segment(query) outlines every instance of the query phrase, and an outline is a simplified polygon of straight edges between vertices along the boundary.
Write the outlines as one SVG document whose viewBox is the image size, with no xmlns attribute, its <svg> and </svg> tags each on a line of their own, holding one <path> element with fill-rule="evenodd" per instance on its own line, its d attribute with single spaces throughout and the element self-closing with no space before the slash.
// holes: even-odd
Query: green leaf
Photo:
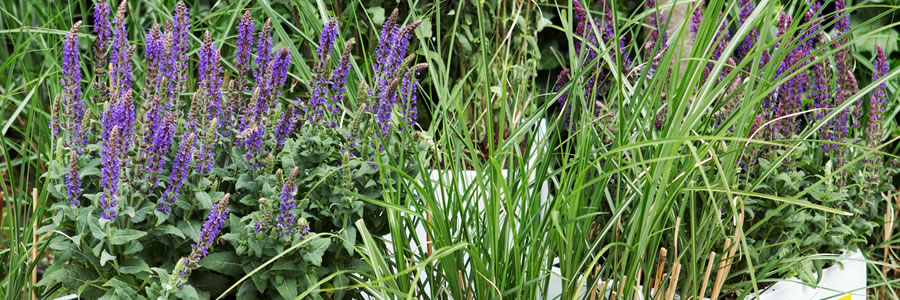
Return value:
<svg viewBox="0 0 900 300">
<path fill-rule="evenodd" d="M 178 221 L 178 228 L 189 238 L 194 241 L 198 241 L 200 237 L 199 227 L 199 221 L 195 220 L 190 220 L 189 222 L 183 221 Z"/>
<path fill-rule="evenodd" d="M 198 207 L 203 210 L 210 210 L 212 207 L 212 201 L 210 195 L 205 192 L 199 191 L 195 193 L 195 197 L 197 200 Z"/>
<path fill-rule="evenodd" d="M 200 265 L 208 269 L 224 274 L 232 276 L 237 276 L 243 274 L 243 267 L 241 264 L 242 258 L 238 256 L 233 252 L 228 251 L 226 252 L 219 252 L 213 253 L 201 260 Z"/>
<path fill-rule="evenodd" d="M 110 255 L 105 249 L 103 250 L 102 251 L 100 261 L 101 266 L 105 266 L 105 263 L 108 261 L 114 261 L 116 258 L 116 256 Z"/>
<path fill-rule="evenodd" d="M 168 224 L 161 226 L 157 227 L 153 230 L 154 235 L 171 235 L 182 239 L 186 238 L 182 231 L 173 225 L 169 224 Z"/>
<path fill-rule="evenodd" d="M 139 297 L 134 288 L 130 285 L 114 277 L 102 285 L 105 286 L 112 287 L 115 293 L 115 295 L 119 296 L 124 299 L 138 299 Z"/>
<path fill-rule="evenodd" d="M 87 223 L 91 233 L 96 240 L 103 241 L 107 238 L 104 232 L 100 227 L 98 219 L 92 216 L 89 210 L 82 210 L 82 212 L 86 212 L 86 214 L 81 214 L 79 217 L 79 222 L 83 223 Z"/>
<path fill-rule="evenodd" d="M 322 257 L 329 246 L 331 242 L 330 239 L 318 237 L 313 240 L 309 241 L 306 246 L 307 252 L 304 253 L 303 256 L 305 260 L 316 266 L 321 266 L 322 261 Z"/>
<path fill-rule="evenodd" d="M 248 174 L 241 174 L 241 175 L 238 179 L 237 183 L 235 185 L 236 190 L 239 191 L 247 191 L 251 192 L 256 190 L 256 186 L 258 185 L 254 182 L 253 177 Z"/>
<path fill-rule="evenodd" d="M 131 257 L 126 259 L 121 265 L 119 272 L 126 274 L 137 274 L 143 272 L 151 273 L 151 270 L 147 263 L 143 260 L 135 257 Z"/>
<path fill-rule="evenodd" d="M 112 233 L 112 237 L 110 239 L 110 243 L 113 245 L 122 245 L 130 241 L 136 240 L 146 235 L 147 233 L 142 231 L 131 229 L 113 229 Z"/>
<path fill-rule="evenodd" d="M 70 290 L 76 290 L 85 281 L 97 278 L 97 274 L 93 270 L 77 265 L 56 263 L 58 264 L 53 264 L 45 271 L 44 275 L 36 285 L 37 286 L 48 286 L 55 283 L 61 283 L 66 288 Z"/>
<path fill-rule="evenodd" d="M 294 299 L 297 295 L 297 284 L 296 279 L 292 278 L 288 278 L 286 279 L 280 276 L 278 276 L 276 280 L 276 284 L 275 286 L 280 296 L 281 296 L 285 299 Z"/>
<path fill-rule="evenodd" d="M 198 299 L 200 298 L 195 288 L 189 285 L 185 285 L 184 287 L 179 290 L 178 294 L 180 294 L 181 298 L 184 299 Z"/>
<path fill-rule="evenodd" d="M 355 227 L 346 227 L 344 231 L 341 232 L 341 236 L 343 239 L 343 244 L 344 248 L 350 256 L 354 255 L 354 249 L 356 242 L 356 236 L 357 236 Z"/>
<path fill-rule="evenodd" d="M 254 285 L 252 281 L 244 281 L 239 288 L 237 292 L 237 299 L 249 299 L 253 298 L 254 292 Z"/>
</svg>

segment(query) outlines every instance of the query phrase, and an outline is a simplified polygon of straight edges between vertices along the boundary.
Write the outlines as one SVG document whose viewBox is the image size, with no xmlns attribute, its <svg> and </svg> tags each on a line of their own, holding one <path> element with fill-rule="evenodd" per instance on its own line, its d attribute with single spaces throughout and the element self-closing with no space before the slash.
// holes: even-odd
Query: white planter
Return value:
<svg viewBox="0 0 900 300">
<path fill-rule="evenodd" d="M 757 299 L 754 295 L 747 296 L 746 300 L 784 300 L 788 299 L 809 300 L 822 300 L 826 299 L 837 300 L 865 300 L 867 296 L 867 274 L 866 261 L 860 250 L 846 252 L 837 258 L 833 265 L 822 270 L 822 278 L 816 287 L 807 285 L 797 278 L 791 278 L 779 281 L 763 290 Z M 561 295 L 563 289 L 562 280 L 559 274 L 559 269 L 554 267 L 550 279 L 547 299 L 552 299 Z M 618 288 L 612 288 L 608 285 L 606 289 L 607 296 L 610 291 Z M 586 289 L 582 288 L 580 296 L 584 296 Z M 675 299 L 681 299 L 677 294 Z"/>
<path fill-rule="evenodd" d="M 796 299 L 804 299 L 815 300 L 822 299 L 847 300 L 865 300 L 867 296 L 866 285 L 867 274 L 866 261 L 860 250 L 847 252 L 837 258 L 833 265 L 822 270 L 822 277 L 817 286 L 809 286 L 796 278 L 792 278 L 780 281 L 772 285 L 759 295 L 759 300 Z M 746 299 L 758 299 L 751 296 Z"/>
</svg>

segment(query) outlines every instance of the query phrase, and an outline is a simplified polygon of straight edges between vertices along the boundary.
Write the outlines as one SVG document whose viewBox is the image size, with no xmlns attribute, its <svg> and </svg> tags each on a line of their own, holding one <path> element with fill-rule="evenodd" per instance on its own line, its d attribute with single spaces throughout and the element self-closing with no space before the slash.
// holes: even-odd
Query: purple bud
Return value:
<svg viewBox="0 0 900 300">
<path fill-rule="evenodd" d="M 81 194 L 81 185 L 78 167 L 78 160 L 77 151 L 72 150 L 70 154 L 70 158 L 69 171 L 65 179 L 65 183 L 67 190 L 67 195 L 69 199 L 69 203 L 74 206 L 80 206 L 80 202 L 78 198 Z"/>
<path fill-rule="evenodd" d="M 119 133 L 119 126 L 114 126 L 110 131 L 109 135 L 103 142 L 103 147 L 101 151 L 102 163 L 101 178 L 101 182 L 104 192 L 100 197 L 99 202 L 102 211 L 99 217 L 113 221 L 117 216 L 117 201 L 119 180 L 122 161 L 120 157 L 122 149 L 122 139 Z"/>
</svg>

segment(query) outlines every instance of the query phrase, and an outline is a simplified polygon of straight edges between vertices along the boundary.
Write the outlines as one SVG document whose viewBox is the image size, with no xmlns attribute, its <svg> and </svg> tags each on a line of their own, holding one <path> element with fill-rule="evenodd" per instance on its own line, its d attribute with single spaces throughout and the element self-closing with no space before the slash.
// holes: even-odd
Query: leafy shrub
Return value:
<svg viewBox="0 0 900 300">
<path fill-rule="evenodd" d="M 150 29 L 144 42 L 143 90 L 135 91 L 132 58 L 137 46 L 130 45 L 125 32 L 127 7 L 123 1 L 110 24 L 110 9 L 104 1 L 94 7 L 94 80 L 92 88 L 82 93 L 78 36 L 81 21 L 74 25 L 63 43 L 63 92 L 53 104 L 51 130 L 57 143 L 47 176 L 55 184 L 49 191 L 58 201 L 52 205 L 53 223 L 42 228 L 40 232 L 56 232 L 51 243 L 55 262 L 39 284 L 49 289 L 62 288 L 88 298 L 107 296 L 138 298 L 176 297 L 189 298 L 216 296 L 232 283 L 241 297 L 293 298 L 307 289 L 319 298 L 317 287 L 323 283 L 335 287 L 348 286 L 353 271 L 364 271 L 367 266 L 354 250 L 357 234 L 353 223 L 361 219 L 377 234 L 387 233 L 385 209 L 374 204 L 399 178 L 395 170 L 416 175 L 415 153 L 427 145 L 414 130 L 417 75 L 426 65 L 413 65 L 413 57 L 406 55 L 410 34 L 419 22 L 402 27 L 396 24 L 397 12 L 385 24 L 373 64 L 372 89 L 364 83 L 359 88 L 360 107 L 350 107 L 343 101 L 353 58 L 348 44 L 333 69 L 331 56 L 339 31 L 335 20 L 326 23 L 319 40 L 308 100 L 281 101 L 292 59 L 287 47 L 273 50 L 271 21 L 267 20 L 256 38 L 254 21 L 248 11 L 239 22 L 234 64 L 236 77 L 224 82 L 221 53 L 207 31 L 198 52 L 196 87 L 190 84 L 190 22 L 186 5 L 177 3 L 173 19 Z M 100 122 L 95 122 L 93 105 L 102 105 Z M 241 281 L 244 274 L 252 274 L 249 280 Z M 260 269 L 276 259 L 278 264 Z"/>
</svg>

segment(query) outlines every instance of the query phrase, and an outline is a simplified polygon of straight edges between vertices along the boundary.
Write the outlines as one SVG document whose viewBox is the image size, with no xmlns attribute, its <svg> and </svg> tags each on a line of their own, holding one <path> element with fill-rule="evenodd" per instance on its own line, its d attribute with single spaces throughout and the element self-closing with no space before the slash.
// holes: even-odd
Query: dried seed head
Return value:
<svg viewBox="0 0 900 300">
<path fill-rule="evenodd" d="M 73 25 L 70 30 L 70 36 L 73 37 L 76 35 L 82 23 L 80 20 L 73 24 Z"/>
<path fill-rule="evenodd" d="M 267 19 L 264 24 L 263 28 L 262 29 L 262 34 L 267 37 L 269 36 L 272 28 L 272 23 L 271 19 Z"/>
<path fill-rule="evenodd" d="M 116 18 L 122 18 L 124 19 L 125 14 L 127 11 L 127 1 L 122 1 L 119 6 L 117 10 L 117 13 Z"/>
<path fill-rule="evenodd" d="M 422 22 L 422 20 L 418 20 L 402 28 L 400 32 L 399 37 L 402 38 L 412 33 L 412 31 L 416 29 Z"/>
<path fill-rule="evenodd" d="M 392 12 L 387 22 L 389 28 L 391 28 L 395 26 L 397 22 L 399 11 L 398 7 L 397 9 L 396 7 Z"/>
<path fill-rule="evenodd" d="M 418 63 L 420 64 L 416 64 L 411 70 L 411 73 L 416 73 L 424 70 L 428 68 L 428 64 L 426 63 Z"/>
</svg>

